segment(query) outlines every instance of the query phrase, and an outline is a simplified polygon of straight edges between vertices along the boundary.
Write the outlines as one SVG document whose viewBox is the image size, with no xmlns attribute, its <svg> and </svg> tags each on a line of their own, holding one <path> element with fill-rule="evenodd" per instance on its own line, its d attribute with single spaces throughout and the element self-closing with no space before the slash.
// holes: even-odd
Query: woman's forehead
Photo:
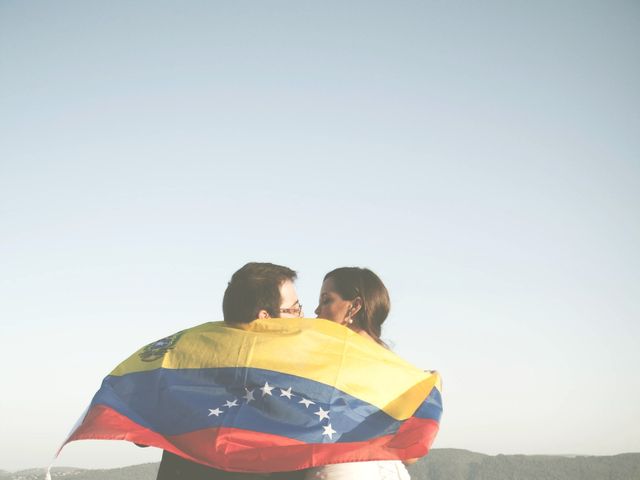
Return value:
<svg viewBox="0 0 640 480">
<path fill-rule="evenodd" d="M 324 293 L 335 292 L 335 285 L 333 279 L 329 277 L 329 278 L 325 279 L 323 282 L 321 289 L 321 293 Z"/>
</svg>

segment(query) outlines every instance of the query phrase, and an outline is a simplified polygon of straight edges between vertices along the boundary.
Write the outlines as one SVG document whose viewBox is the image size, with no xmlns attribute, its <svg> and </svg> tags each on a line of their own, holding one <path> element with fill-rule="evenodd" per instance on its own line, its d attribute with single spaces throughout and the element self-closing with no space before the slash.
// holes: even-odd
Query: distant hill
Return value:
<svg viewBox="0 0 640 480">
<path fill-rule="evenodd" d="M 427 457 L 409 467 L 412 480 L 640 480 L 640 453 L 630 453 L 611 456 L 584 456 L 504 455 L 491 456 L 458 449 L 434 449 Z M 107 470 L 91 470 L 63 467 L 53 469 L 52 474 L 53 479 L 75 480 L 155 480 L 158 468 L 158 463 L 152 463 Z M 16 472 L 0 471 L 0 480 L 42 480 L 44 476 L 44 469 L 32 469 Z"/>
<path fill-rule="evenodd" d="M 491 456 L 458 449 L 435 449 L 428 456 L 409 468 L 412 479 L 417 480 L 614 480 L 640 480 L 640 453 L 631 453 L 612 456 L 578 456 L 574 457 L 535 455 L 503 455 Z"/>
<path fill-rule="evenodd" d="M 64 467 L 56 468 L 52 468 L 52 479 L 79 480 L 155 480 L 157 474 L 159 463 L 150 463 L 113 469 L 93 470 Z M 11 473 L 5 472 L 0 472 L 0 480 L 44 480 L 45 469 L 30 469 Z"/>
</svg>

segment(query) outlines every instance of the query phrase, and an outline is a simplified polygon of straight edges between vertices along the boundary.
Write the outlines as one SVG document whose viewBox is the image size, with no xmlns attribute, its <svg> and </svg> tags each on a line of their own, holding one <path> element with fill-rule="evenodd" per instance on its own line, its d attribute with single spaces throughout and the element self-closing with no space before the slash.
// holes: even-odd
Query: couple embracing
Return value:
<svg viewBox="0 0 640 480">
<path fill-rule="evenodd" d="M 123 362 L 106 377 L 83 418 L 65 442 L 89 438 L 120 439 L 164 449 L 157 480 L 253 479 L 258 478 L 313 480 L 371 479 L 408 480 L 406 465 L 427 453 L 437 433 L 442 410 L 439 375 L 417 369 L 392 353 L 380 338 L 382 325 L 391 309 L 387 290 L 378 276 L 367 268 L 346 267 L 333 270 L 324 277 L 314 319 L 305 318 L 294 284 L 296 272 L 286 267 L 267 263 L 249 263 L 234 273 L 223 296 L 224 321 L 196 326 L 148 345 Z"/>
</svg>

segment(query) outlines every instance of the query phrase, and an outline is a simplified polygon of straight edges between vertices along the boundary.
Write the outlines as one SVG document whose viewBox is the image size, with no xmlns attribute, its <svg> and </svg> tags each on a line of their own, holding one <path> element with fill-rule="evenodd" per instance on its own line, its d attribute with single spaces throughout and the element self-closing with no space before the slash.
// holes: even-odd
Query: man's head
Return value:
<svg viewBox="0 0 640 480">
<path fill-rule="evenodd" d="M 269 263 L 252 262 L 247 264 L 233 274 L 225 292 L 223 300 L 223 309 L 224 321 L 232 323 L 248 323 L 258 318 L 296 317 L 302 315 L 301 308 L 293 282 L 296 278 L 296 272 L 286 267 Z"/>
</svg>

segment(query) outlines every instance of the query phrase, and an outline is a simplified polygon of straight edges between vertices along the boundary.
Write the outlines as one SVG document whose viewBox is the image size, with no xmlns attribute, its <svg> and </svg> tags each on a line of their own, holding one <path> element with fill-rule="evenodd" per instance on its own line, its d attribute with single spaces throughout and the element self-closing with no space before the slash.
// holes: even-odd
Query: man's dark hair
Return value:
<svg viewBox="0 0 640 480">
<path fill-rule="evenodd" d="M 234 273 L 228 285 L 223 298 L 223 313 L 225 322 L 236 323 L 248 323 L 256 319 L 260 310 L 266 310 L 272 318 L 276 318 L 280 316 L 281 297 L 280 292 L 280 286 L 287 280 L 294 281 L 297 276 L 296 272 L 290 268 L 270 263 L 249 262 Z"/>
</svg>

